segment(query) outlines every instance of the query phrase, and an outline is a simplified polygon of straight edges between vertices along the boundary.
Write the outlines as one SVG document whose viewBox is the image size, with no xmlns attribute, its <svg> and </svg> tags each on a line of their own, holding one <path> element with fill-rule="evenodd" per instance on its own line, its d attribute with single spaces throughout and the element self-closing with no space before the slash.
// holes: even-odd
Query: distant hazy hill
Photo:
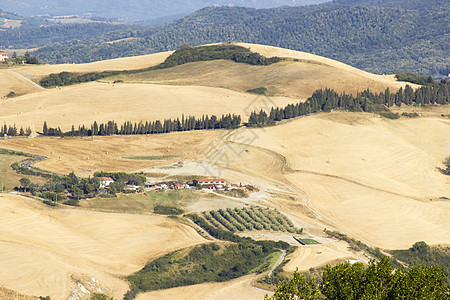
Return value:
<svg viewBox="0 0 450 300">
<path fill-rule="evenodd" d="M 449 73 L 449 63 L 448 46 L 450 42 L 450 34 L 449 30 L 450 18 L 449 5 L 441 0 L 420 1 L 404 0 L 398 1 L 405 3 L 414 2 L 417 9 L 408 9 L 379 6 L 382 1 L 358 1 L 358 5 L 348 5 L 353 1 L 345 0 L 346 4 L 331 3 L 301 7 L 285 7 L 270 9 L 231 8 L 227 7 L 206 8 L 171 24 L 140 30 L 115 31 L 89 40 L 60 43 L 42 48 L 35 53 L 41 60 L 52 63 L 84 62 L 143 54 L 176 49 L 184 42 L 194 45 L 228 41 L 238 41 L 270 45 L 308 52 L 331 58 L 374 73 L 394 73 L 400 71 L 410 71 L 428 75 L 441 76 Z M 126 40 L 114 43 L 107 42 L 125 38 Z M 373 2 L 381 2 L 374 6 L 369 6 Z M 431 5 L 434 9 L 427 9 L 426 5 Z M 385 1 L 387 5 L 395 1 Z"/>
<path fill-rule="evenodd" d="M 68 0 L 2 0 L 0 4 L 0 9 L 12 11 L 28 16 L 41 14 L 60 15 L 91 15 L 105 17 L 115 17 L 129 21 L 158 19 L 170 16 L 184 16 L 205 7 L 218 5 L 251 7 L 256 8 L 264 8 L 275 7 L 285 5 L 304 5 L 325 2 L 328 0 L 168 0 L 75 0 L 77 1 Z"/>
<path fill-rule="evenodd" d="M 450 4 L 449 0 L 435 0 L 431 1 L 423 0 L 334 0 L 333 2 L 338 4 L 353 5 L 380 6 L 378 7 L 394 7 L 408 9 L 428 9 L 436 7 L 441 7 L 446 5 L 448 7 Z"/>
</svg>

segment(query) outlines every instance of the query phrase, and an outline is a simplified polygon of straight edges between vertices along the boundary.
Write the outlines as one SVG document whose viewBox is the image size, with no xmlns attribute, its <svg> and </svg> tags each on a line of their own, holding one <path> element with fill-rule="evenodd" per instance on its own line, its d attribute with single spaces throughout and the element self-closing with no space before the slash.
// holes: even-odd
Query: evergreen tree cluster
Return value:
<svg viewBox="0 0 450 300">
<path fill-rule="evenodd" d="M 156 134 L 183 131 L 218 129 L 231 129 L 240 126 L 241 122 L 241 118 L 239 115 L 229 114 L 227 115 L 222 115 L 219 119 L 216 115 L 208 116 L 208 115 L 197 118 L 193 116 L 186 117 L 182 116 L 181 121 L 179 118 L 175 119 L 167 119 L 163 121 L 157 120 L 153 122 L 148 121 L 144 122 L 134 123 L 130 121 L 126 121 L 119 127 L 115 121 L 109 121 L 106 123 L 101 123 L 99 126 L 97 122 L 92 123 L 92 127 L 87 129 L 85 125 L 79 126 L 77 130 L 73 125 L 71 130 L 67 132 L 62 132 L 60 128 L 49 128 L 46 121 L 44 122 L 43 129 L 43 135 L 50 136 L 90 136 L 127 135 L 150 134 Z"/>
<path fill-rule="evenodd" d="M 28 127 L 24 129 L 22 126 L 19 130 L 16 126 L 17 125 L 9 126 L 6 123 L 2 126 L 0 126 L 0 137 L 4 137 L 5 135 L 10 136 L 30 136 L 32 132 L 30 128 Z"/>
<path fill-rule="evenodd" d="M 223 45 L 193 47 L 187 46 L 182 47 L 166 59 L 166 61 L 159 68 L 167 68 L 176 66 L 191 62 L 206 61 L 217 60 L 222 59 L 231 60 L 235 62 L 244 63 L 252 65 L 269 65 L 281 61 L 282 59 L 278 57 L 267 58 L 257 53 L 252 52 L 248 49 L 240 46 L 223 44 Z"/>
<path fill-rule="evenodd" d="M 404 88 L 400 88 L 397 93 L 391 93 L 388 87 L 384 92 L 378 93 L 374 93 L 367 89 L 367 90 L 358 93 L 356 97 L 352 95 L 344 93 L 339 94 L 332 90 L 328 89 L 315 91 L 312 96 L 302 103 L 290 104 L 283 108 L 272 108 L 269 114 L 262 110 L 258 112 L 255 111 L 251 113 L 247 126 L 264 126 L 273 124 L 284 119 L 288 119 L 319 112 L 329 112 L 335 109 L 366 112 L 384 112 L 390 114 L 386 107 L 417 104 L 436 104 L 445 105 L 449 103 L 450 81 L 443 80 L 438 84 L 428 85 L 420 88 L 415 91 L 408 85 Z"/>
</svg>

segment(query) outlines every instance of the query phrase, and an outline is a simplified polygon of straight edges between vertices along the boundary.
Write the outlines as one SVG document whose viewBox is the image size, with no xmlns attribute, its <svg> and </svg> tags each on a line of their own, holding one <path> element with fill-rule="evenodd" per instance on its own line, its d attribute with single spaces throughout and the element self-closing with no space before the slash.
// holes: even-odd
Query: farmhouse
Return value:
<svg viewBox="0 0 450 300">
<path fill-rule="evenodd" d="M 222 185 L 226 185 L 226 180 L 222 179 L 198 179 L 193 181 L 194 185 L 199 185 L 203 187 L 204 186 Z"/>
<path fill-rule="evenodd" d="M 9 57 L 7 53 L 3 52 L 0 51 L 0 62 L 2 62 L 6 61 Z"/>
<path fill-rule="evenodd" d="M 100 187 L 102 188 L 106 188 L 104 187 L 111 185 L 109 184 L 114 183 L 114 180 L 112 178 L 108 177 L 102 177 L 98 178 L 100 179 Z"/>
</svg>

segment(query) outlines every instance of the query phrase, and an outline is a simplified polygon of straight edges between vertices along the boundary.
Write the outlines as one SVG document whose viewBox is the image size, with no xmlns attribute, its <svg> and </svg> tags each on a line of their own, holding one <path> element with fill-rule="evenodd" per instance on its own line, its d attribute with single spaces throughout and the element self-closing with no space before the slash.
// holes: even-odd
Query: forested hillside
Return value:
<svg viewBox="0 0 450 300">
<path fill-rule="evenodd" d="M 400 1 L 405 4 L 414 2 L 416 9 L 409 9 L 379 6 L 385 2 L 387 6 L 395 1 L 364 1 L 342 1 L 346 4 L 331 3 L 301 7 L 285 7 L 261 10 L 235 7 L 223 7 L 205 8 L 183 19 L 167 25 L 140 30 L 116 31 L 112 37 L 108 34 L 88 40 L 59 43 L 43 47 L 35 53 L 41 61 L 52 63 L 79 63 L 176 49 L 184 42 L 194 45 L 228 41 L 238 41 L 270 45 L 313 53 L 338 60 L 356 67 L 379 74 L 410 71 L 426 75 L 441 76 L 449 73 L 448 53 L 450 12 L 449 5 L 441 0 L 433 0 L 426 2 L 422 0 Z M 111 44 L 105 41 L 122 38 L 135 38 Z M 361 6 L 347 5 L 351 2 L 357 2 Z"/>
<path fill-rule="evenodd" d="M 326 2 L 328 0 L 220 0 L 172 0 L 170 1 L 160 0 L 94 0 L 96 1 L 84 0 L 70 1 L 64 0 L 2 0 L 0 3 L 0 9 L 12 11 L 28 16 L 48 14 L 51 15 L 71 15 L 75 14 L 80 15 L 123 19 L 130 22 L 138 20 L 151 20 L 178 15 L 185 16 L 195 11 L 208 6 L 221 5 L 228 5 L 261 8 L 275 7 L 285 5 L 303 5 Z"/>
</svg>

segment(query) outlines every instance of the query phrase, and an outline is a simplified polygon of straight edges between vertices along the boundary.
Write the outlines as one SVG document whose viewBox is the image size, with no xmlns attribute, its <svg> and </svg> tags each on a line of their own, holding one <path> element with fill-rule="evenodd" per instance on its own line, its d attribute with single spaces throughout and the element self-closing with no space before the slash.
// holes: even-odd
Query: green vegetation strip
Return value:
<svg viewBox="0 0 450 300">
<path fill-rule="evenodd" d="M 154 208 L 154 213 L 164 215 L 179 215 L 185 212 L 183 210 L 172 206 L 156 205 Z"/>
<path fill-rule="evenodd" d="M 213 45 L 215 46 L 185 47 L 180 48 L 171 55 L 162 63 L 156 66 L 135 70 L 94 72 L 82 74 L 66 72 L 62 72 L 57 74 L 51 74 L 45 77 L 40 81 L 40 85 L 46 88 L 58 86 L 65 86 L 80 83 L 93 81 L 117 75 L 128 75 L 141 73 L 156 70 L 169 68 L 192 62 L 208 61 L 225 59 L 240 63 L 244 63 L 252 65 L 269 65 L 283 60 L 277 57 L 267 58 L 257 53 L 253 53 L 248 49 L 240 46 L 230 45 Z"/>
<path fill-rule="evenodd" d="M 127 299 L 132 299 L 139 292 L 144 292 L 161 289 L 165 289 L 179 286 L 192 285 L 207 282 L 221 282 L 230 280 L 248 274 L 255 272 L 259 273 L 266 270 L 270 264 L 271 259 L 273 258 L 272 254 L 278 250 L 247 242 L 248 243 L 228 244 L 205 244 L 189 249 L 184 249 L 176 251 L 155 260 L 148 264 L 140 271 L 126 278 L 130 281 L 131 290 L 126 294 Z"/>
</svg>

